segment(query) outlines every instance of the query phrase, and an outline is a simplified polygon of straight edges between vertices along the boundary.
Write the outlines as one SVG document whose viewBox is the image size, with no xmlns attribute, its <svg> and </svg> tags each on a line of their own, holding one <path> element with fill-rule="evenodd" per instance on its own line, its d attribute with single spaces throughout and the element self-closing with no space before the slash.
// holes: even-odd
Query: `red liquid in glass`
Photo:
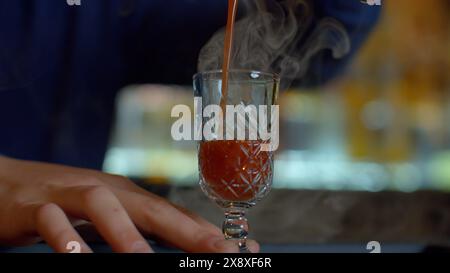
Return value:
<svg viewBox="0 0 450 273">
<path fill-rule="evenodd" d="M 261 141 L 232 141 L 224 140 L 222 141 L 212 141 L 200 143 L 199 154 L 200 172 L 206 187 L 214 192 L 217 197 L 226 201 L 243 202 L 253 200 L 267 187 L 267 183 L 271 182 L 272 170 L 272 152 L 261 151 Z"/>
</svg>

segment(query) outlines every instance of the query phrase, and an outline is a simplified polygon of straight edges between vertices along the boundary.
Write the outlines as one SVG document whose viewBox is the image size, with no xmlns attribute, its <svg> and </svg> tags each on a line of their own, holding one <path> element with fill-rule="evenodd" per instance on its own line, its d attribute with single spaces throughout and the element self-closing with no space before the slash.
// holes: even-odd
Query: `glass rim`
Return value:
<svg viewBox="0 0 450 273">
<path fill-rule="evenodd" d="M 279 74 L 275 73 L 248 69 L 231 69 L 230 68 L 229 73 L 257 73 L 257 74 L 269 77 L 274 81 L 278 83 L 280 82 L 280 78 Z M 193 78 L 194 80 L 199 77 L 202 76 L 207 75 L 218 74 L 222 74 L 224 70 L 220 69 L 216 69 L 218 70 L 208 70 L 199 72 L 195 74 L 194 74 Z"/>
</svg>

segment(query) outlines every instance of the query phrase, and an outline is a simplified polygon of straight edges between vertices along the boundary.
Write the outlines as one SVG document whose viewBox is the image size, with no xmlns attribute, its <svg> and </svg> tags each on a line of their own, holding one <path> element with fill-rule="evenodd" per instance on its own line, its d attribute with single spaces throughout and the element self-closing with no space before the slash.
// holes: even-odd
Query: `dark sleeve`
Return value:
<svg viewBox="0 0 450 273">
<path fill-rule="evenodd" d="M 137 31 L 135 36 L 125 39 L 129 45 L 125 54 L 134 55 L 134 63 L 129 66 L 129 72 L 134 76 L 132 82 L 146 82 L 176 84 L 191 84 L 192 76 L 197 70 L 197 64 L 199 53 L 202 48 L 218 30 L 226 25 L 227 1 L 219 1 L 201 0 L 197 1 L 185 0 L 179 0 L 175 6 L 165 1 L 153 1 L 150 8 L 145 14 L 141 14 L 141 27 Z M 324 18 L 331 17 L 342 23 L 348 33 L 351 44 L 351 51 L 341 59 L 334 59 L 330 51 L 324 50 L 319 52 L 312 58 L 306 74 L 293 84 L 306 86 L 321 84 L 332 78 L 342 71 L 352 58 L 370 33 L 377 20 L 380 13 L 379 7 L 365 5 L 358 0 L 312 0 L 314 15 L 311 30 Z"/>
<path fill-rule="evenodd" d="M 170 1 L 161 0 L 152 2 L 151 7 L 145 13 L 139 13 L 141 22 L 135 36 L 127 39 L 128 49 L 124 53 L 134 56 L 134 64 L 129 66 L 134 75 L 132 82 L 147 82 L 169 84 L 184 84 L 188 85 L 192 83 L 192 77 L 197 71 L 197 61 L 200 50 L 217 30 L 226 25 L 227 1 L 205 0 L 194 1 L 190 0 L 184 0 Z"/>
<path fill-rule="evenodd" d="M 314 0 L 314 13 L 315 15 L 312 28 L 325 18 L 330 17 L 340 22 L 344 27 L 347 32 L 350 43 L 350 51 L 340 59 L 334 58 L 330 50 L 324 50 L 315 55 L 310 61 L 310 65 L 305 75 L 293 84 L 308 87 L 313 87 L 327 82 L 345 71 L 345 69 L 349 63 L 356 54 L 370 34 L 379 19 L 381 11 L 381 6 L 370 6 L 362 3 L 358 0 Z"/>
</svg>

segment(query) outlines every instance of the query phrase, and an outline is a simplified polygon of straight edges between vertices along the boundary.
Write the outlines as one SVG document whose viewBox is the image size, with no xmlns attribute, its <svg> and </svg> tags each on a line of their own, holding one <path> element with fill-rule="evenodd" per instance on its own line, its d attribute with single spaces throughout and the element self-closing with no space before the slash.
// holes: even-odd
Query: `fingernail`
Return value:
<svg viewBox="0 0 450 273">
<path fill-rule="evenodd" d="M 132 253 L 151 253 L 153 252 L 148 244 L 144 242 L 140 241 L 136 242 L 135 242 L 132 247 Z"/>
<path fill-rule="evenodd" d="M 237 244 L 236 242 L 224 240 L 223 238 L 219 238 L 215 243 L 214 241 L 214 246 L 218 251 L 228 253 L 237 253 L 239 249 L 238 250 Z"/>
</svg>

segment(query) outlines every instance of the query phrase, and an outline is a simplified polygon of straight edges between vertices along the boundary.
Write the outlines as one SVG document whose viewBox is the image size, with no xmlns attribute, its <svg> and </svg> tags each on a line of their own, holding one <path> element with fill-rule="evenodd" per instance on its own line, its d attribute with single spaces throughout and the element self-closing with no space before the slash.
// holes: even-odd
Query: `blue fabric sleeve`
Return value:
<svg viewBox="0 0 450 273">
<path fill-rule="evenodd" d="M 307 74 L 299 81 L 295 84 L 307 87 L 320 85 L 326 82 L 344 72 L 346 67 L 356 54 L 368 37 L 379 19 L 381 12 L 381 6 L 370 6 L 362 3 L 358 0 L 315 0 L 314 3 L 315 16 L 314 21 L 317 22 L 326 17 L 331 17 L 343 24 L 349 36 L 350 42 L 350 52 L 342 58 L 338 59 L 333 58 L 330 50 L 325 50 L 316 55 L 311 62 Z"/>
</svg>

